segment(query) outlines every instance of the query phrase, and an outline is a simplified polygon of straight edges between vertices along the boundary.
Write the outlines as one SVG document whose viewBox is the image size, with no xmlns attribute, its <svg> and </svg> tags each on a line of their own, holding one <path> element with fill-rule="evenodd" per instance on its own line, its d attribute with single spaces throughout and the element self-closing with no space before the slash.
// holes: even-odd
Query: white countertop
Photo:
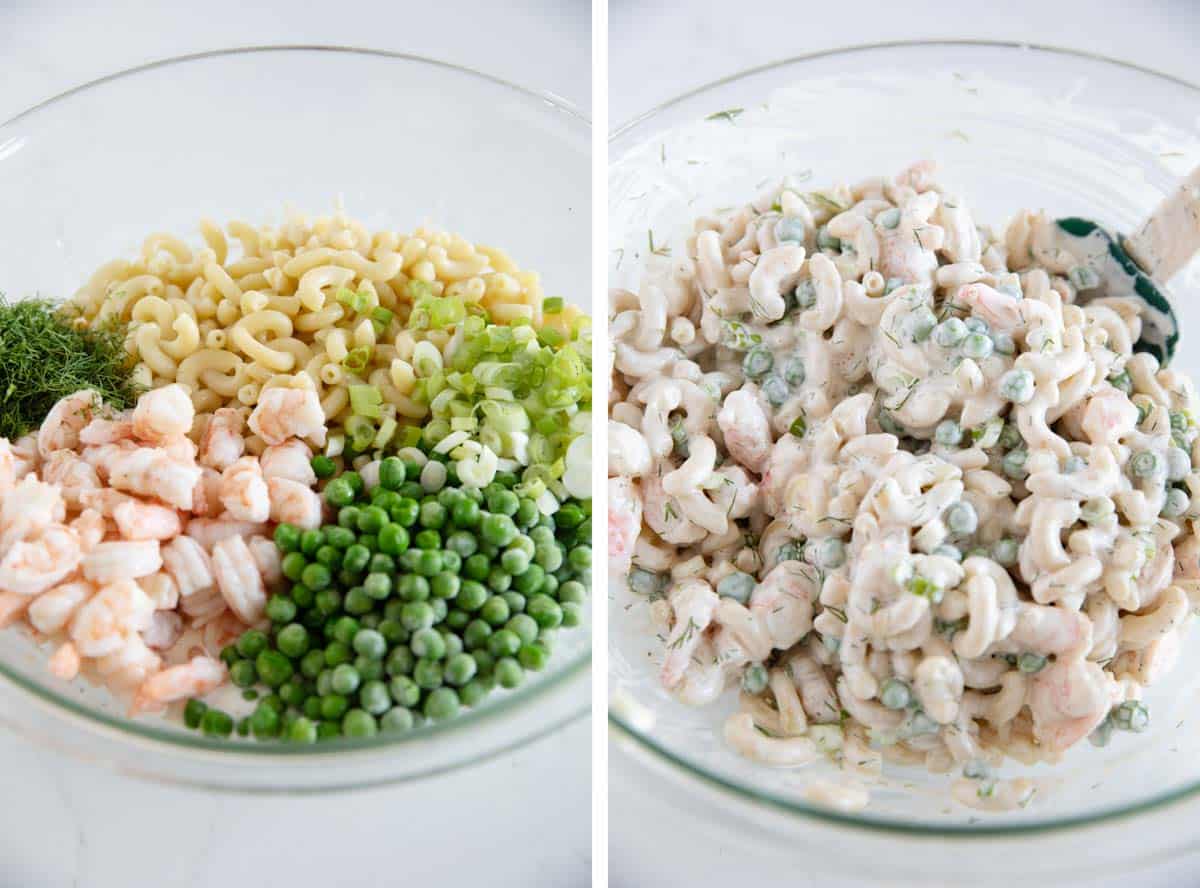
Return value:
<svg viewBox="0 0 1200 888">
<path fill-rule="evenodd" d="M 609 117 L 613 129 L 659 103 L 724 76 L 781 59 L 849 45 L 916 39 L 987 39 L 1056 45 L 1119 58 L 1193 81 L 1200 79 L 1194 45 L 1200 30 L 1200 6 L 1193 0 L 1149 0 L 1135 4 L 1099 4 L 1091 0 L 958 0 L 917 0 L 806 4 L 790 0 L 764 0 L 740 4 L 707 0 L 610 0 Z M 632 770 L 618 748 L 610 751 L 610 878 L 614 888 L 654 886 L 787 885 L 794 888 L 863 888 L 870 883 L 813 875 L 800 857 L 785 865 L 753 857 L 733 836 L 715 834 L 692 804 L 672 804 L 663 788 L 648 784 L 644 771 Z M 1093 888 L 1200 884 L 1200 859 L 1187 859 L 1108 882 L 1091 882 Z"/>
<path fill-rule="evenodd" d="M 578 887 L 590 883 L 590 730 L 586 719 L 517 752 L 435 780 L 371 791 L 315 797 L 261 798 L 162 787 L 112 775 L 98 767 L 69 760 L 0 731 L 4 803 L 0 819 L 0 888 L 177 888 L 339 886 L 362 888 L 408 883 L 447 886 L 513 885 Z M 216 0 L 195 4 L 19 2 L 0 3 L 0 120 L 79 83 L 149 61 L 199 51 L 258 44 L 321 43 L 412 52 L 480 69 L 523 85 L 555 92 L 586 111 L 590 106 L 590 13 L 585 4 L 548 0 L 491 5 L 447 0 L 432 4 L 340 2 L 315 6 L 307 17 L 298 3 L 259 4 Z"/>
</svg>

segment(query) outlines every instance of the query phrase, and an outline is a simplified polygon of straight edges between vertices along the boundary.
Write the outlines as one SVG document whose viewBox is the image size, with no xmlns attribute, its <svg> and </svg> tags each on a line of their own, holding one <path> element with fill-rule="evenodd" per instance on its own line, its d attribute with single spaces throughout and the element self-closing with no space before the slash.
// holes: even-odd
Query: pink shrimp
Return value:
<svg viewBox="0 0 1200 888">
<path fill-rule="evenodd" d="M 88 464 L 93 466 L 102 480 L 107 480 L 110 474 L 113 461 L 121 456 L 135 451 L 139 449 L 138 445 L 133 440 L 122 440 L 118 442 L 86 447 L 81 452 L 81 456 Z"/>
<path fill-rule="evenodd" d="M 35 539 L 17 543 L 11 547 L 0 561 L 0 591 L 30 596 L 37 595 L 57 584 L 77 569 L 83 556 L 77 535 L 69 528 L 59 523 L 44 529 Z"/>
<path fill-rule="evenodd" d="M 148 626 L 142 633 L 142 637 L 147 646 L 154 650 L 163 651 L 170 649 L 181 636 L 183 629 L 183 621 L 181 615 L 173 611 L 157 610 L 152 615 Z"/>
<path fill-rule="evenodd" d="M 1084 654 L 1092 647 L 1092 623 L 1084 614 L 1065 607 L 1039 605 L 1023 601 L 1017 603 L 1017 619 L 1009 640 L 1023 648 L 1041 654 L 1063 655 L 1072 652 Z"/>
<path fill-rule="evenodd" d="M 121 536 L 126 540 L 135 541 L 158 540 L 163 541 L 172 539 L 182 533 L 182 522 L 177 511 L 165 506 L 137 501 L 131 498 L 117 506 L 113 511 L 113 516 Z"/>
<path fill-rule="evenodd" d="M 48 457 L 54 450 L 73 450 L 78 448 L 80 442 L 79 435 L 83 428 L 91 421 L 94 411 L 101 406 L 100 396 L 93 390 L 82 390 L 60 400 L 53 406 L 43 421 L 37 435 L 38 452 L 43 459 Z"/>
<path fill-rule="evenodd" d="M 70 622 L 70 636 L 82 655 L 95 658 L 112 654 L 120 650 L 132 636 L 147 627 L 154 610 L 153 604 L 138 585 L 130 580 L 123 580 L 104 587 L 76 611 Z"/>
<path fill-rule="evenodd" d="M 191 628 L 196 629 L 207 626 L 227 613 L 227 604 L 216 584 L 200 590 L 185 598 L 181 598 L 179 610 L 190 619 Z M 229 616 L 236 620 L 231 613 Z M 240 626 L 242 621 L 237 620 Z"/>
<path fill-rule="evenodd" d="M 125 503 L 137 501 L 135 497 L 112 488 L 103 487 L 93 490 L 82 491 L 79 497 L 81 506 L 94 511 L 106 518 L 113 518 L 116 508 Z"/>
<path fill-rule="evenodd" d="M 226 468 L 222 474 L 222 479 L 220 496 L 221 502 L 230 518 L 257 523 L 265 522 L 270 516 L 272 503 L 259 461 L 251 455 L 237 460 Z"/>
<path fill-rule="evenodd" d="M 610 569 L 614 575 L 628 573 L 642 522 L 642 504 L 640 494 L 632 479 L 625 477 L 617 477 L 608 479 L 609 506 L 608 511 L 608 540 Z"/>
<path fill-rule="evenodd" d="M 81 430 L 79 436 L 79 443 L 86 446 L 95 446 L 116 443 L 133 438 L 133 424 L 131 418 L 125 414 L 118 414 L 118 418 L 113 419 L 97 417 Z"/>
<path fill-rule="evenodd" d="M 311 487 L 316 484 L 317 479 L 311 465 L 312 449 L 300 439 L 292 439 L 281 444 L 267 447 L 260 458 L 263 475 L 267 478 L 280 477 Z M 366 476 L 366 471 L 362 472 L 367 489 L 373 488 Z"/>
<path fill-rule="evenodd" d="M 165 450 L 154 448 L 139 448 L 116 456 L 109 462 L 109 484 L 118 490 L 158 499 L 179 509 L 190 510 L 193 502 L 193 492 L 202 473 L 199 467 L 179 462 L 171 457 Z"/>
<path fill-rule="evenodd" d="M 679 546 L 697 542 L 705 537 L 707 533 L 702 527 L 692 521 L 685 515 L 678 500 L 668 495 L 663 488 L 661 475 L 656 471 L 652 471 L 642 478 L 640 487 L 642 503 L 642 514 L 647 524 L 666 542 Z"/>
<path fill-rule="evenodd" d="M 139 578 L 137 582 L 152 602 L 157 610 L 174 610 L 177 606 L 180 598 L 178 586 L 170 574 L 163 570 L 145 577 Z"/>
<path fill-rule="evenodd" d="M 284 477 L 272 477 L 267 482 L 270 494 L 270 516 L 273 521 L 292 524 L 304 529 L 314 529 L 320 526 L 322 519 L 322 501 L 318 494 L 305 485 Z"/>
<path fill-rule="evenodd" d="M 186 390 L 180 384 L 172 384 L 146 392 L 140 397 L 132 415 L 132 432 L 139 439 L 150 444 L 163 444 L 171 439 L 186 436 L 191 429 L 194 418 L 194 406 Z"/>
<path fill-rule="evenodd" d="M 82 559 L 82 572 L 87 579 L 98 584 L 111 584 L 121 581 L 127 581 L 154 574 L 163 566 L 160 550 L 160 543 L 156 540 L 102 542 Z"/>
<path fill-rule="evenodd" d="M 1084 738 L 1102 722 L 1110 709 L 1112 693 L 1112 680 L 1098 664 L 1083 660 L 1058 660 L 1035 675 L 1030 684 L 1027 700 L 1034 720 L 1034 732 L 1038 740 L 1052 752 L 1060 753 Z"/>
<path fill-rule="evenodd" d="M 204 465 L 201 469 L 202 473 L 193 491 L 193 504 L 190 512 L 197 517 L 215 517 L 223 510 L 220 498 L 222 475 L 214 469 Z"/>
<path fill-rule="evenodd" d="M 14 624 L 24 616 L 29 608 L 32 601 L 31 597 L 11 592 L 0 592 L 0 629 L 6 628 Z"/>
<path fill-rule="evenodd" d="M 186 599 L 199 591 L 210 589 L 215 582 L 212 572 L 210 556 L 201 543 L 189 536 L 180 536 L 161 547 L 161 555 L 166 573 L 176 583 L 179 597 Z"/>
<path fill-rule="evenodd" d="M 668 689 L 676 687 L 683 678 L 691 660 L 692 652 L 700 642 L 711 622 L 720 599 L 710 585 L 702 580 L 693 578 L 682 581 L 667 594 L 674 613 L 674 622 L 666 644 L 666 652 L 661 672 L 661 683 Z"/>
<path fill-rule="evenodd" d="M 1112 386 L 1106 385 L 1099 389 L 1087 402 L 1082 415 L 1081 426 L 1082 430 L 1093 444 L 1109 445 L 1114 444 L 1136 427 L 1139 415 L 1138 408 L 1121 392 Z"/>
<path fill-rule="evenodd" d="M 213 573 L 222 596 L 232 611 L 246 624 L 252 625 L 262 618 L 266 602 L 266 592 L 263 580 L 251 551 L 242 537 L 230 537 L 217 543 L 213 548 L 212 559 Z"/>
<path fill-rule="evenodd" d="M 727 450 L 738 463 L 757 473 L 761 472 L 770 454 L 772 443 L 772 438 L 769 419 L 758 394 L 757 388 L 749 384 L 741 389 L 729 394 L 717 416 L 717 421 L 722 433 Z"/>
<path fill-rule="evenodd" d="M 186 536 L 196 540 L 204 549 L 211 550 L 216 543 L 231 536 L 247 537 L 257 535 L 266 535 L 270 529 L 269 524 L 240 521 L 223 518 L 214 519 L 208 518 L 195 518 L 188 522 L 184 532 Z"/>
<path fill-rule="evenodd" d="M 325 442 L 325 416 L 316 392 L 306 389 L 272 387 L 261 391 L 257 404 L 248 421 L 249 428 L 269 445 L 283 444 L 288 438 L 308 438 L 321 447 Z"/>
<path fill-rule="evenodd" d="M 0 501 L 0 556 L 4 555 L 11 546 L 18 542 L 34 537 L 47 527 L 64 519 L 66 508 L 59 490 L 55 485 L 43 483 L 31 474 L 22 479 L 12 492 Z"/>
<path fill-rule="evenodd" d="M 813 600 L 820 593 L 817 570 L 798 561 L 785 561 L 776 565 L 752 591 L 749 609 L 765 627 L 774 648 L 786 649 L 797 643 L 812 627 Z"/>
<path fill-rule="evenodd" d="M 7 438 L 0 437 L 0 495 L 6 494 L 15 488 L 18 478 L 18 458 L 12 445 Z"/>
<path fill-rule="evenodd" d="M 52 675 L 64 681 L 71 681 L 79 674 L 81 660 L 78 650 L 72 642 L 68 641 L 60 645 L 46 663 Z"/>
<path fill-rule="evenodd" d="M 244 419 L 241 411 L 234 408 L 220 408 L 214 412 L 209 420 L 200 444 L 198 459 L 200 463 L 218 471 L 222 471 L 242 457 L 245 447 L 243 433 Z"/>
<path fill-rule="evenodd" d="M 124 690 L 134 688 L 140 685 L 150 676 L 159 671 L 162 665 L 162 658 L 153 650 L 148 647 L 139 635 L 135 634 L 128 637 L 121 646 L 114 651 L 93 660 L 94 670 L 104 679 L 106 684 L 115 689 Z"/>
<path fill-rule="evenodd" d="M 84 580 L 72 580 L 53 587 L 32 600 L 29 606 L 28 617 L 29 623 L 37 630 L 47 635 L 54 635 L 66 627 L 79 607 L 98 591 L 94 585 Z"/>
<path fill-rule="evenodd" d="M 193 697 L 202 697 L 223 684 L 226 679 L 226 668 L 220 661 L 204 656 L 195 656 L 186 664 L 169 667 L 148 678 L 137 691 L 131 709 L 131 714 L 135 715 L 144 712 L 161 710 L 169 703 Z"/>
<path fill-rule="evenodd" d="M 107 523 L 101 513 L 92 509 L 85 509 L 78 516 L 69 523 L 70 528 L 76 533 L 79 539 L 82 552 L 86 554 L 92 551 L 104 538 L 108 531 Z"/>
<path fill-rule="evenodd" d="M 253 557 L 256 566 L 268 591 L 276 589 L 281 585 L 284 579 L 282 571 L 282 557 L 279 549 L 272 540 L 261 536 L 249 538 L 247 545 Z"/>
<path fill-rule="evenodd" d="M 94 467 L 79 457 L 76 453 L 66 450 L 58 450 L 51 453 L 42 465 L 41 476 L 43 481 L 58 486 L 65 503 L 76 508 L 80 503 L 80 497 L 84 491 L 98 489 L 101 485 L 100 479 Z"/>
</svg>

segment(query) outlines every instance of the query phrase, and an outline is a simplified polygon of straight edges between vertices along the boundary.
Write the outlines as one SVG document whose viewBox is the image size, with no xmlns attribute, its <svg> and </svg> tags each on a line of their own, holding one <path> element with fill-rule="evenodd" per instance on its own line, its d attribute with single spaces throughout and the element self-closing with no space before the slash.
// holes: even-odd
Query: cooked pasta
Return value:
<svg viewBox="0 0 1200 888">
<path fill-rule="evenodd" d="M 709 704 L 732 682 L 740 682 L 743 703 L 725 727 L 725 738 L 740 754 L 777 766 L 802 765 L 817 756 L 813 727 L 840 726 L 843 742 L 871 746 L 891 760 L 962 772 L 953 797 L 986 811 L 1026 804 L 1034 785 L 992 775 L 1002 760 L 1054 762 L 1084 737 L 1103 745 L 1114 729 L 1143 730 L 1149 717 L 1142 690 L 1170 670 L 1200 594 L 1198 431 L 1193 383 L 1134 348 L 1142 324 L 1134 294 L 1075 299 L 1097 283 L 1081 259 L 1058 247 L 1045 215 L 1021 212 L 1001 236 L 976 225 L 965 202 L 934 183 L 932 164 L 918 163 L 898 176 L 808 193 L 777 187 L 742 208 L 698 220 L 682 263 L 651 256 L 639 292 L 612 293 L 613 380 L 609 428 L 610 561 L 651 604 L 665 639 L 661 681 L 685 703 Z"/>
<path fill-rule="evenodd" d="M 84 320 L 97 325 L 112 317 L 129 322 L 128 350 L 138 365 L 138 378 L 155 386 L 178 382 L 188 388 L 201 423 L 211 412 L 226 406 L 254 408 L 263 390 L 278 385 L 315 389 L 331 427 L 344 426 L 353 413 L 350 387 L 382 379 L 390 390 L 375 425 L 386 430 L 416 424 L 430 415 L 429 403 L 412 397 L 415 380 L 409 361 L 415 342 L 428 340 L 443 350 L 451 337 L 422 315 L 426 303 L 445 295 L 460 297 L 471 312 L 508 324 L 518 317 L 568 333 L 580 313 L 572 305 L 553 315 L 543 315 L 543 294 L 537 273 L 520 270 L 505 253 L 432 228 L 419 228 L 410 235 L 370 230 L 340 213 L 312 219 L 294 214 L 278 229 L 231 221 L 226 231 L 207 219 L 200 223 L 204 246 L 198 248 L 171 234 L 151 234 L 133 260 L 116 260 L 101 267 L 74 297 Z M 387 445 L 394 432 L 371 439 L 376 448 Z"/>
</svg>

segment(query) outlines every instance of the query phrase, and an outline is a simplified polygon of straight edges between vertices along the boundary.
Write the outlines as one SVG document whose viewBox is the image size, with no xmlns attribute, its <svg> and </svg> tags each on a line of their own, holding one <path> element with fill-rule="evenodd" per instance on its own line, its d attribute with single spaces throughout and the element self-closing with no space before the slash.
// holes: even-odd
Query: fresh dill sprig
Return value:
<svg viewBox="0 0 1200 888">
<path fill-rule="evenodd" d="M 81 390 L 91 389 L 97 392 L 108 406 L 119 410 L 132 406 L 140 393 L 131 376 L 132 362 L 124 346 L 126 329 L 115 321 L 95 330 L 76 327 L 70 312 L 47 300 L 8 301 L 0 293 L 0 438 L 16 439 L 37 428 L 58 400 Z"/>
</svg>

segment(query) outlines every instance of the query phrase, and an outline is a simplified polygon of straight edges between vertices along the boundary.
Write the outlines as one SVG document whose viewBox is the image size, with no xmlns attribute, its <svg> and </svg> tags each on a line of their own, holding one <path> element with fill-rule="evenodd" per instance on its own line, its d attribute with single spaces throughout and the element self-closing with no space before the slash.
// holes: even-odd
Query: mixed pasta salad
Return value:
<svg viewBox="0 0 1200 888">
<path fill-rule="evenodd" d="M 724 738 L 737 753 L 770 766 L 797 767 L 829 754 L 847 771 L 843 784 L 818 792 L 827 803 L 860 808 L 885 759 L 954 774 L 953 796 L 970 807 L 998 811 L 1028 804 L 1035 782 L 997 773 L 1004 760 L 1054 763 L 1083 740 L 1106 745 L 1117 731 L 1144 731 L 1151 718 L 1143 690 L 1171 670 L 1200 595 L 1196 398 L 1192 381 L 1138 350 L 1141 302 L 1132 294 L 1101 292 L 1096 268 L 1064 248 L 1053 219 L 1022 211 L 1000 232 L 976 223 L 964 199 L 936 183 L 933 165 L 922 161 L 898 175 L 813 191 L 787 180 L 742 207 L 697 220 L 683 259 L 650 255 L 637 293 L 618 290 L 611 295 L 612 381 L 608 428 L 610 564 L 647 603 L 662 642 L 661 684 L 685 704 L 708 705 L 733 686 L 741 704 L 724 725 Z"/>
<path fill-rule="evenodd" d="M 165 713 L 206 734 L 301 742 L 406 731 L 424 720 L 443 720 L 546 667 L 557 631 L 580 625 L 590 578 L 590 332 L 587 318 L 558 298 L 544 298 L 536 273 L 520 270 L 504 253 L 434 229 L 373 232 L 341 213 L 327 218 L 292 217 L 280 228 L 229 225 L 202 224 L 202 248 L 165 233 L 149 236 L 137 258 L 108 263 L 63 307 L 0 304 L 0 330 L 35 331 L 52 345 L 73 339 L 95 356 L 70 365 L 81 386 L 30 422 L 30 412 L 64 382 L 26 372 L 38 390 L 4 415 L 19 433 L 0 438 L 0 626 L 20 628 L 43 644 L 54 677 L 103 684 L 129 703 L 130 716 Z"/>
</svg>

